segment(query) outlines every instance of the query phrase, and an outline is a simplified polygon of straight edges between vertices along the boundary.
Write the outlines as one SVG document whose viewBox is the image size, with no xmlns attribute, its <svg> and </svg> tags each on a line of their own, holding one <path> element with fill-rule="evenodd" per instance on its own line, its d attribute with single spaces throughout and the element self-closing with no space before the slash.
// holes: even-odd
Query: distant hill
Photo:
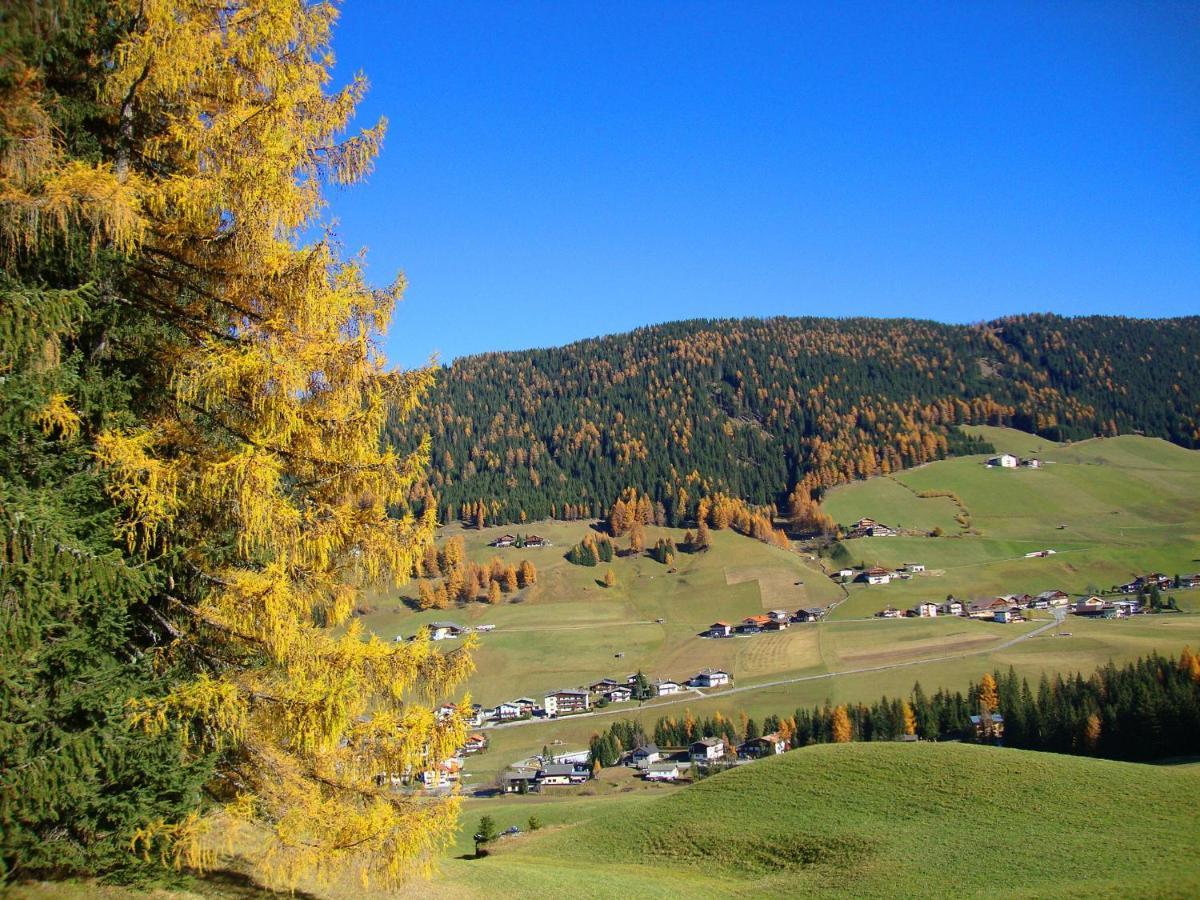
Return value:
<svg viewBox="0 0 1200 900">
<path fill-rule="evenodd" d="M 651 493 L 672 525 L 686 517 L 699 495 L 720 491 L 756 504 L 776 503 L 785 512 L 789 491 L 808 496 L 824 487 L 957 454 L 989 450 L 987 444 L 956 429 L 959 424 L 1007 425 L 1057 441 L 1140 431 L 1188 447 L 1200 447 L 1200 317 L 1160 320 L 1032 315 L 967 326 L 912 320 L 797 318 L 684 321 L 579 342 L 562 348 L 487 354 L 460 359 L 440 370 L 433 392 L 413 420 L 389 429 L 390 440 L 408 446 L 425 432 L 433 437 L 432 485 L 446 517 L 457 518 L 464 504 L 486 501 L 488 522 L 596 515 L 630 485 Z"/>
<path fill-rule="evenodd" d="M 1200 889 L 1200 848 L 1192 838 L 1194 809 L 1200 800 L 1200 771 L 959 744 L 866 743 L 814 746 L 748 765 L 662 796 L 612 805 L 597 802 L 595 814 L 580 824 L 520 837 L 481 862 L 448 862 L 434 886 L 453 896 L 678 896 L 684 891 L 705 896 L 1194 896 Z"/>
</svg>

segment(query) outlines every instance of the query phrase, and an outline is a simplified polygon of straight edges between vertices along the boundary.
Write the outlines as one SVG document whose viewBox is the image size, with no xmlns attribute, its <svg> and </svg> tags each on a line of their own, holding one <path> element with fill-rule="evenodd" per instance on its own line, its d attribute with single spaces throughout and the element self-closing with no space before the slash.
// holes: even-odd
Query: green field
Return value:
<svg viewBox="0 0 1200 900">
<path fill-rule="evenodd" d="M 1156 439 L 1128 436 L 1059 445 L 1006 428 L 975 428 L 1001 451 L 1037 454 L 1044 464 L 1040 469 L 990 470 L 979 456 L 940 461 L 913 470 L 840 487 L 829 493 L 823 508 L 841 524 L 866 516 L 915 529 L 941 525 L 947 537 L 866 538 L 846 542 L 838 563 L 895 566 L 907 561 L 923 562 L 930 571 L 911 580 L 878 586 L 850 585 L 850 600 L 838 608 L 835 617 L 848 618 L 870 615 L 887 604 L 908 608 L 925 599 L 941 600 L 950 594 L 967 599 L 997 594 L 1061 589 L 1070 592 L 1104 589 L 1150 570 L 1187 574 L 1200 570 L 1200 454 Z M 916 494 L 931 491 L 953 491 L 970 514 L 970 534 L 960 535 L 936 520 L 935 504 L 955 505 L 947 498 L 925 499 Z M 1024 553 L 1054 548 L 1054 556 L 1026 560 Z"/>
<path fill-rule="evenodd" d="M 1093 582 L 1102 588 L 1147 570 L 1200 571 L 1200 454 L 1155 440 L 1129 437 L 1059 446 L 1012 430 L 977 429 L 1000 450 L 1037 454 L 1048 463 L 1042 470 L 990 471 L 975 457 L 938 462 L 897 475 L 849 485 L 831 492 L 826 506 L 840 522 L 867 516 L 908 527 L 951 520 L 959 507 L 948 498 L 918 499 L 916 490 L 953 490 L 969 510 L 974 534 L 958 537 L 900 537 L 847 541 L 847 556 L 827 561 L 767 546 L 730 532 L 715 532 L 712 551 L 676 556 L 674 574 L 647 557 L 618 559 L 611 564 L 618 582 L 608 590 L 597 583 L 607 567 L 571 566 L 562 555 L 589 531 L 589 523 L 539 522 L 518 529 L 548 537 L 553 548 L 491 550 L 486 542 L 514 527 L 444 531 L 464 535 L 469 557 L 483 564 L 495 556 L 514 563 L 528 557 L 539 569 L 539 583 L 494 607 L 476 602 L 460 609 L 414 613 L 395 594 L 378 598 L 364 624 L 385 638 L 412 633 L 420 623 L 440 619 L 497 626 L 479 638 L 476 672 L 466 688 L 486 706 L 517 696 L 643 671 L 652 678 L 689 676 L 704 666 L 725 666 L 736 678 L 736 692 L 691 693 L 648 703 L 616 705 L 593 716 L 492 729 L 490 751 L 467 760 L 467 786 L 483 786 L 508 765 L 560 740 L 555 749 L 579 749 L 614 716 L 652 722 L 665 714 L 783 714 L 825 701 L 864 702 L 907 693 L 917 679 L 927 688 L 963 689 L 985 671 L 1012 667 L 1035 683 L 1043 672 L 1088 672 L 1110 660 L 1125 661 L 1155 650 L 1176 654 L 1185 644 L 1200 648 L 1200 615 L 1168 615 L 1124 621 L 1068 621 L 1069 638 L 1048 633 L 1010 644 L 1045 620 L 1010 626 L 961 619 L 883 620 L 871 618 L 883 605 L 910 606 L 921 600 L 1062 588 L 1082 592 Z M 713 620 L 735 621 L 766 609 L 821 605 L 838 603 L 829 620 L 779 633 L 717 641 L 695 637 Z M 925 563 L 931 572 L 886 586 L 836 585 L 822 571 L 846 560 L 871 564 Z M 1200 590 L 1178 594 L 1181 609 L 1200 612 Z M 1060 552 L 1045 559 L 1024 559 L 1024 552 L 1050 547 Z M 678 542 L 683 532 L 650 528 L 648 544 L 669 533 Z"/>
<path fill-rule="evenodd" d="M 676 897 L 693 890 L 715 896 L 839 895 L 844 896 L 1194 896 L 1200 889 L 1200 849 L 1194 841 L 1194 810 L 1200 799 L 1200 771 L 1193 767 L 1159 767 L 949 743 L 819 745 L 759 762 L 685 788 L 521 803 L 467 804 L 457 858 L 470 853 L 466 838 L 486 810 L 503 826 L 523 823 L 533 810 L 550 828 L 502 841 L 487 859 L 447 858 L 433 885 L 413 886 L 412 896 L 501 896 Z"/>
</svg>

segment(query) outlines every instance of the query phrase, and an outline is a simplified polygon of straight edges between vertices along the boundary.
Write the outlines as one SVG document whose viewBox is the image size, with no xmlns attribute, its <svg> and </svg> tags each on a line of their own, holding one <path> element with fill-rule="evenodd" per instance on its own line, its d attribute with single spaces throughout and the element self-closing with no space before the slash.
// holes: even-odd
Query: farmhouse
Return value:
<svg viewBox="0 0 1200 900">
<path fill-rule="evenodd" d="M 1018 465 L 1018 458 L 1011 454 L 1005 453 L 989 458 L 986 463 L 988 467 L 1011 468 L 1016 468 Z"/>
<path fill-rule="evenodd" d="M 785 610 L 771 610 L 768 614 L 770 620 L 777 622 L 788 623 L 790 620 L 790 614 Z"/>
<path fill-rule="evenodd" d="M 462 748 L 462 753 L 467 754 L 471 754 L 481 752 L 487 749 L 488 744 L 488 740 L 485 735 L 478 733 L 471 733 L 468 737 Z"/>
<path fill-rule="evenodd" d="M 711 737 L 692 742 L 689 747 L 689 753 L 692 760 L 698 762 L 709 762 L 723 758 L 725 754 L 725 742 L 719 738 Z"/>
<path fill-rule="evenodd" d="M 632 697 L 632 691 L 627 686 L 617 686 L 605 692 L 601 695 L 606 702 L 613 703 L 628 702 Z"/>
<path fill-rule="evenodd" d="M 619 686 L 618 682 L 610 678 L 605 678 L 589 685 L 589 690 L 594 693 L 602 694 Z"/>
<path fill-rule="evenodd" d="M 576 763 L 568 763 L 564 764 L 551 764 L 546 766 L 537 773 L 537 783 L 541 786 L 554 786 L 582 784 L 591 778 L 591 773 L 586 764 Z"/>
<path fill-rule="evenodd" d="M 953 616 L 962 616 L 964 613 L 964 605 L 958 600 L 950 597 L 942 605 L 940 611 L 942 615 Z"/>
<path fill-rule="evenodd" d="M 526 793 L 537 789 L 537 770 L 513 769 L 504 773 L 500 778 L 500 789 L 505 793 Z"/>
<path fill-rule="evenodd" d="M 926 571 L 926 568 L 924 564 L 908 562 L 902 565 L 902 570 L 911 574 L 922 573 Z"/>
<path fill-rule="evenodd" d="M 841 580 L 847 580 L 852 579 L 855 575 L 855 570 L 852 568 L 843 568 L 833 574 L 831 577 Z"/>
<path fill-rule="evenodd" d="M 865 537 L 882 537 L 895 536 L 899 533 L 892 528 L 869 518 L 862 518 L 852 526 L 851 531 L 845 536 L 849 539 Z"/>
<path fill-rule="evenodd" d="M 543 702 L 543 707 L 548 717 L 581 712 L 590 709 L 590 693 L 585 690 L 568 690 L 564 689 L 546 695 Z"/>
<path fill-rule="evenodd" d="M 803 608 L 798 610 L 792 617 L 792 621 L 796 623 L 818 622 L 825 614 L 825 610 L 821 608 Z"/>
<path fill-rule="evenodd" d="M 437 641 L 449 639 L 456 639 L 466 632 L 466 629 L 454 623 L 446 622 L 432 622 L 424 626 L 428 632 L 431 640 Z"/>
<path fill-rule="evenodd" d="M 723 621 L 718 621 L 709 626 L 707 633 L 710 637 L 718 638 L 729 637 L 733 634 L 734 628 L 731 624 Z"/>
<path fill-rule="evenodd" d="M 923 617 L 936 617 L 939 613 L 939 607 L 937 603 L 930 601 L 926 601 L 917 605 L 916 610 L 918 616 Z"/>
<path fill-rule="evenodd" d="M 491 542 L 488 546 L 499 548 L 513 546 L 516 541 L 516 537 L 510 534 L 504 534 Z"/>
<path fill-rule="evenodd" d="M 529 535 L 524 540 L 524 547 L 529 548 L 538 548 L 550 546 L 550 542 L 541 537 L 534 535 Z"/>
<path fill-rule="evenodd" d="M 998 623 L 1005 624 L 1020 622 L 1026 621 L 1021 612 L 1016 606 L 996 610 L 993 615 L 993 620 Z"/>
<path fill-rule="evenodd" d="M 893 573 L 886 569 L 879 567 L 873 567 L 863 572 L 859 579 L 871 585 L 887 584 L 893 579 Z"/>
<path fill-rule="evenodd" d="M 520 718 L 523 714 L 521 705 L 513 701 L 509 701 L 498 705 L 495 709 L 493 717 L 501 721 L 505 721 Z"/>
<path fill-rule="evenodd" d="M 777 733 L 772 733 L 745 741 L 738 749 L 739 757 L 755 759 L 767 756 L 780 754 L 788 750 L 788 742 Z"/>
<path fill-rule="evenodd" d="M 1035 596 L 1031 605 L 1035 608 L 1039 609 L 1043 609 L 1066 606 L 1069 602 L 1069 595 L 1060 590 L 1052 590 L 1042 592 Z"/>
<path fill-rule="evenodd" d="M 656 762 L 647 766 L 645 770 L 645 780 L 650 781 L 658 781 L 673 782 L 679 779 L 682 773 L 679 764 L 675 762 Z"/>
<path fill-rule="evenodd" d="M 671 680 L 663 680 L 652 683 L 652 687 L 655 694 L 659 696 L 666 696 L 676 694 L 680 692 L 681 688 L 680 684 Z"/>
<path fill-rule="evenodd" d="M 630 760 L 636 768 L 643 768 L 657 762 L 661 759 L 661 752 L 655 744 L 651 743 L 640 746 L 630 753 Z"/>
<path fill-rule="evenodd" d="M 1027 468 L 1040 468 L 1042 465 L 1041 461 L 1037 458 L 1027 458 L 1020 461 L 1020 466 Z"/>
<path fill-rule="evenodd" d="M 1009 605 L 1005 599 L 998 597 L 971 601 L 967 608 L 967 615 L 972 618 L 985 619 L 992 619 L 996 611 L 1002 609 L 1007 609 Z"/>
<path fill-rule="evenodd" d="M 706 668 L 692 678 L 692 684 L 697 687 L 702 687 L 707 688 L 721 686 L 730 684 L 732 679 L 729 673 L 722 670 Z"/>
<path fill-rule="evenodd" d="M 894 607 L 889 606 L 876 614 L 876 617 L 887 618 L 899 618 L 903 617 L 903 613 Z"/>
<path fill-rule="evenodd" d="M 789 619 L 780 620 L 772 618 L 769 622 L 764 625 L 762 630 L 775 632 L 785 630 L 789 627 L 790 623 Z"/>
</svg>

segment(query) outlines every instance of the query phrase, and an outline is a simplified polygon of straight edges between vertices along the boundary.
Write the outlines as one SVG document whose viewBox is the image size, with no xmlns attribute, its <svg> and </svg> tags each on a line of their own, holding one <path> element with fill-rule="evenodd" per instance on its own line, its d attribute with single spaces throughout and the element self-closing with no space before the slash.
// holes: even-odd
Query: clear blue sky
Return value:
<svg viewBox="0 0 1200 900">
<path fill-rule="evenodd" d="M 784 314 L 916 316 L 964 323 L 1022 311 L 1160 316 L 1200 313 L 1200 2 L 841 4 L 490 2 L 423 3 L 346 0 L 334 42 L 339 82 L 361 68 L 373 83 L 357 124 L 388 115 L 390 136 L 368 182 L 330 195 L 346 249 L 369 248 L 369 276 L 381 284 L 402 268 L 412 284 L 387 340 L 390 359 L 411 366 L 437 351 L 444 362 L 466 353 L 549 345 L 678 318 Z"/>
</svg>

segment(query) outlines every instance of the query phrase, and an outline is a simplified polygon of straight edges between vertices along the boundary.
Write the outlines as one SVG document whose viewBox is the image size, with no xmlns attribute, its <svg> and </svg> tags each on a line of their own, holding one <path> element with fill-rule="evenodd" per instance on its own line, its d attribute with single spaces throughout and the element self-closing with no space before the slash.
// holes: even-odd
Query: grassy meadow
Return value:
<svg viewBox="0 0 1200 900">
<path fill-rule="evenodd" d="M 687 787 L 543 799 L 533 802 L 468 803 L 464 808 L 462 837 L 433 883 L 413 886 L 411 896 L 456 897 L 616 896 L 675 897 L 692 890 L 718 896 L 830 895 L 847 896 L 1194 896 L 1200 888 L 1200 849 L 1190 838 L 1194 808 L 1200 800 L 1200 771 L 1193 767 L 1152 766 L 948 743 L 817 745 L 737 769 Z M 483 811 L 492 814 L 500 827 L 524 823 L 535 812 L 547 828 L 502 840 L 485 860 L 470 859 L 469 837 Z M 1154 827 L 1130 830 L 1131 822 Z"/>
</svg>

